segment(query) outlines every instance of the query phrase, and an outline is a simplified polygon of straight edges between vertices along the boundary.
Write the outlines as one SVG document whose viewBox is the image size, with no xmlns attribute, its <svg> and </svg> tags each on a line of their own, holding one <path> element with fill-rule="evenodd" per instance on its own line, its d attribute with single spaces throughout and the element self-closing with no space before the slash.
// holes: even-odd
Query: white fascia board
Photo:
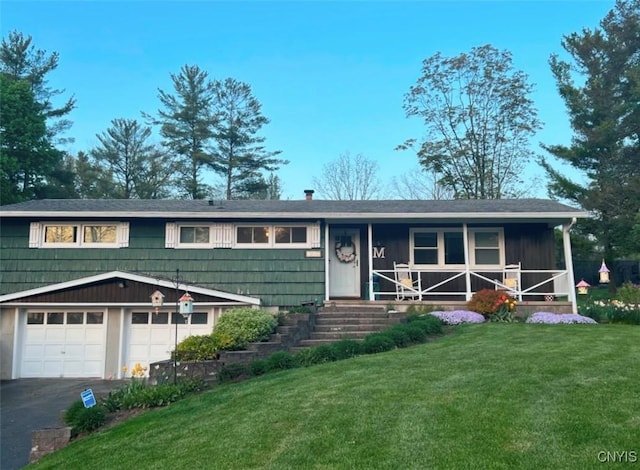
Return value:
<svg viewBox="0 0 640 470">
<path fill-rule="evenodd" d="M 138 308 L 145 308 L 149 310 L 153 308 L 150 303 L 123 303 L 119 302 L 115 303 L 97 302 L 90 303 L 82 302 L 78 303 L 62 302 L 30 302 L 26 303 L 16 302 L 4 302 L 1 307 L 19 307 L 23 308 L 38 307 L 42 307 L 45 303 L 47 307 L 56 308 L 76 308 L 80 307 L 95 308 L 110 308 L 115 307 Z M 194 307 L 211 307 L 234 306 L 241 305 L 237 302 L 193 302 Z M 176 305 L 172 302 L 164 304 L 161 309 L 165 311 L 173 311 Z"/>
<path fill-rule="evenodd" d="M 385 213 L 369 212 L 201 212 L 161 212 L 121 211 L 87 212 L 83 211 L 70 213 L 66 211 L 20 211 L 8 212 L 0 213 L 1 217 L 27 217 L 33 219 L 45 217 L 49 219 L 61 218 L 72 219 L 88 218 L 95 219 L 126 219 L 137 218 L 172 219 L 176 220 L 187 219 L 315 219 L 342 220 L 385 220 L 436 219 L 463 220 L 486 219 L 521 219 L 560 220 L 589 217 L 588 213 L 583 211 L 567 212 L 461 212 L 457 213 L 441 212 L 404 213 L 400 212 Z"/>
<path fill-rule="evenodd" d="M 220 297 L 232 301 L 254 305 L 260 305 L 260 299 L 252 297 L 199 287 L 181 283 L 177 287 L 175 282 L 136 274 L 118 271 L 113 271 L 101 274 L 64 282 L 4 295 L 0 296 L 0 303 L 2 303 L 33 295 L 37 295 L 80 286 L 96 282 L 117 278 L 158 286 L 211 296 Z"/>
</svg>

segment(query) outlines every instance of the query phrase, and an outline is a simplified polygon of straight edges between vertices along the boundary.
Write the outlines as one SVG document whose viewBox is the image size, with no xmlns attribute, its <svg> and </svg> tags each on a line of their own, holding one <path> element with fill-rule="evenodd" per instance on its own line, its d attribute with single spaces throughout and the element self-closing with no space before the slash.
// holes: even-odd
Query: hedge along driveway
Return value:
<svg viewBox="0 0 640 470">
<path fill-rule="evenodd" d="M 97 468 L 124 468 L 136 461 L 136 468 L 465 468 L 603 468 L 597 456 L 604 451 L 640 452 L 640 423 L 637 416 L 637 391 L 640 385 L 636 359 L 640 356 L 640 327 L 621 325 L 539 325 L 490 323 L 460 327 L 456 334 L 419 346 L 307 368 L 271 374 L 245 382 L 222 386 L 159 410 L 154 410 L 114 428 L 75 443 L 42 461 L 41 468 L 78 467 L 89 461 Z"/>
</svg>

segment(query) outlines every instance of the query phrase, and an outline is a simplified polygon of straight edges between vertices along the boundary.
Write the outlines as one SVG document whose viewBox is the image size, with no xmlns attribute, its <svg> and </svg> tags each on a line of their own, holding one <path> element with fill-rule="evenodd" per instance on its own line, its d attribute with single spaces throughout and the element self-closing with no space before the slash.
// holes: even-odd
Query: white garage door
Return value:
<svg viewBox="0 0 640 470">
<path fill-rule="evenodd" d="M 177 327 L 178 343 L 188 336 L 197 335 L 207 335 L 211 333 L 213 328 L 213 314 L 209 312 L 194 312 L 189 316 L 186 325 L 181 314 L 165 312 L 154 312 L 134 311 L 129 315 L 128 324 L 128 337 L 125 365 L 127 369 L 126 377 L 130 376 L 128 371 L 138 363 L 143 367 L 147 367 L 154 362 L 170 359 L 171 353 L 175 348 L 176 328 L 176 318 L 178 322 Z"/>
<path fill-rule="evenodd" d="M 27 313 L 26 317 L 20 372 L 19 376 L 24 378 L 47 377 L 65 377 L 70 378 L 103 377 L 105 361 L 105 314 L 100 311 L 33 311 Z"/>
</svg>

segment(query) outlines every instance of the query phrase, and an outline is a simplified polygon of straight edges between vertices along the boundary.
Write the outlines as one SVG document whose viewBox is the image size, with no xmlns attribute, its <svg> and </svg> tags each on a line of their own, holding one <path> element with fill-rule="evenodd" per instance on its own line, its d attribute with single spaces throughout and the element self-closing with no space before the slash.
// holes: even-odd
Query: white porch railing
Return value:
<svg viewBox="0 0 640 470">
<path fill-rule="evenodd" d="M 399 293 L 403 291 L 418 298 L 418 300 L 423 300 L 423 296 L 436 297 L 459 296 L 464 295 L 466 300 L 470 300 L 474 292 L 472 288 L 472 278 L 482 279 L 489 284 L 482 287 L 494 286 L 494 288 L 506 291 L 520 301 L 542 296 L 555 298 L 564 297 L 573 302 L 574 291 L 570 286 L 568 270 L 520 270 L 519 282 L 514 286 L 509 286 L 495 276 L 502 277 L 502 271 L 494 269 L 475 269 L 451 270 L 443 269 L 433 270 L 412 268 L 411 275 L 420 280 L 418 286 L 410 287 L 396 279 L 394 270 L 373 270 L 369 283 L 371 294 L 370 299 L 398 299 Z M 457 288 L 450 290 L 438 290 L 442 287 L 461 277 L 465 277 L 464 290 Z M 432 284 L 426 283 L 428 274 L 446 274 L 447 278 Z M 544 274 L 545 278 L 529 285 L 524 284 L 528 277 L 524 275 L 529 274 Z M 389 281 L 392 290 L 382 290 L 383 284 L 380 280 Z"/>
</svg>

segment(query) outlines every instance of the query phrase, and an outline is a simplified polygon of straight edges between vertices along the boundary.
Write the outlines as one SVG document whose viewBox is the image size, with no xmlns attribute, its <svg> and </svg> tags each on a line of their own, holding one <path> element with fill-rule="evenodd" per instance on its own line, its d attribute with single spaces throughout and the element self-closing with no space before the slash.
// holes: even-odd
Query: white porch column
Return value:
<svg viewBox="0 0 640 470">
<path fill-rule="evenodd" d="M 574 218 L 571 223 L 563 224 L 563 247 L 565 263 L 565 267 L 567 272 L 567 279 L 569 286 L 569 300 L 572 305 L 572 313 L 578 313 L 575 286 L 575 281 L 573 269 L 572 256 L 570 237 L 570 230 L 577 220 Z"/>
<path fill-rule="evenodd" d="M 329 224 L 325 222 L 325 238 L 324 243 L 325 265 L 325 296 L 324 300 L 327 301 L 329 300 L 329 254 L 328 250 L 329 244 Z"/>
<path fill-rule="evenodd" d="M 464 247 L 465 269 L 466 298 L 467 301 L 471 300 L 472 295 L 471 286 L 470 266 L 469 245 L 468 227 L 465 222 L 463 225 L 463 243 Z"/>
<path fill-rule="evenodd" d="M 23 330 L 20 326 L 21 309 L 17 306 L 14 310 L 13 339 L 12 350 L 11 379 L 18 379 L 18 371 L 21 360 L 21 355 L 22 351 L 20 347 L 24 342 L 24 338 L 21 334 Z M 24 314 L 26 317 L 26 310 L 24 310 Z"/>
<path fill-rule="evenodd" d="M 373 254 L 372 231 L 372 224 L 368 222 L 367 231 L 368 255 L 368 299 L 371 301 L 375 300 L 374 294 L 373 275 L 372 271 L 373 269 Z"/>
<path fill-rule="evenodd" d="M 123 307 L 120 310 L 119 338 L 118 362 L 117 365 L 117 370 L 116 379 L 123 379 L 122 365 L 124 364 L 124 360 L 126 352 L 127 344 L 127 339 L 128 339 L 125 335 L 125 329 L 130 336 L 130 331 L 127 327 L 125 320 L 127 309 Z M 107 313 L 106 317 L 109 318 L 109 310 L 107 306 Z M 108 341 L 105 341 L 105 344 L 108 344 Z M 105 359 L 105 367 L 107 361 Z M 128 367 L 132 367 L 129 364 Z"/>
</svg>

